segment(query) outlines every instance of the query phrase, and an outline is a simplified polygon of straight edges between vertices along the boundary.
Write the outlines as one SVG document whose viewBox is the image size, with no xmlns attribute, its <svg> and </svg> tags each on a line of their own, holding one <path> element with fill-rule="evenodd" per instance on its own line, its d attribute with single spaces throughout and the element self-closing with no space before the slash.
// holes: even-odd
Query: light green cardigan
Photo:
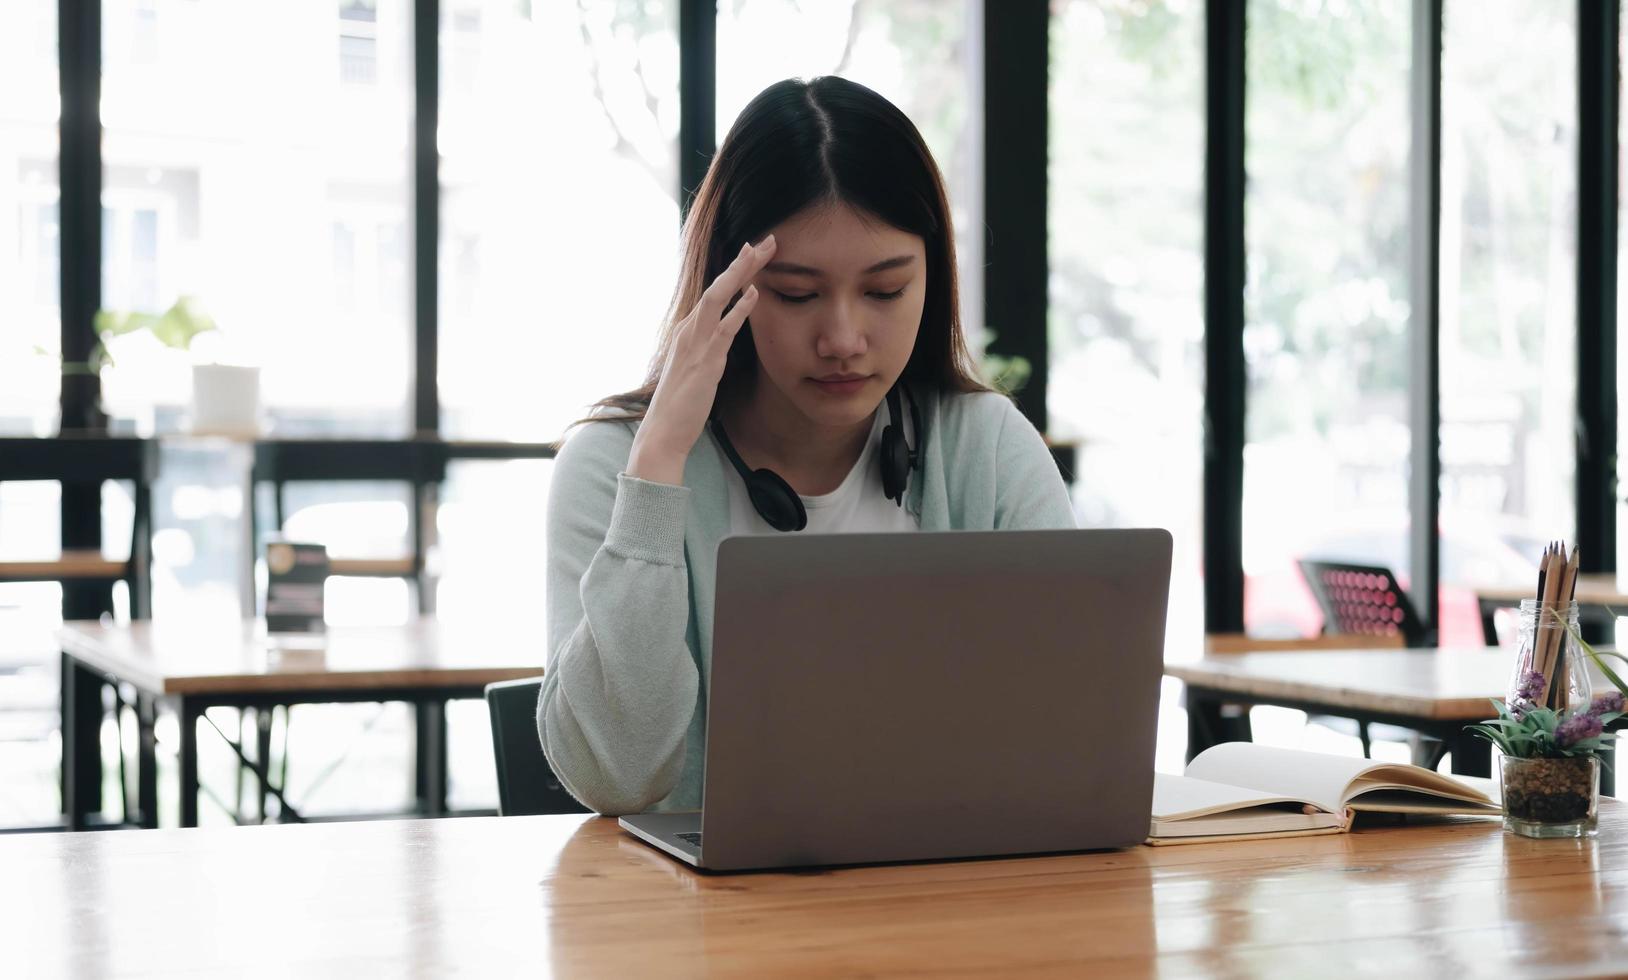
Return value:
<svg viewBox="0 0 1628 980">
<path fill-rule="evenodd" d="M 630 423 L 592 422 L 574 432 L 554 464 L 548 509 L 547 624 L 549 651 L 537 714 L 540 739 L 555 776 L 585 805 L 604 815 L 699 808 L 702 802 L 706 701 L 711 657 L 717 546 L 730 529 L 727 480 L 738 479 L 710 435 L 703 435 L 688 457 L 682 487 L 648 482 L 625 475 L 635 428 Z M 912 472 L 905 504 L 927 531 L 1074 527 L 1066 486 L 1038 432 L 1007 398 L 991 392 L 923 399 L 922 469 Z"/>
</svg>

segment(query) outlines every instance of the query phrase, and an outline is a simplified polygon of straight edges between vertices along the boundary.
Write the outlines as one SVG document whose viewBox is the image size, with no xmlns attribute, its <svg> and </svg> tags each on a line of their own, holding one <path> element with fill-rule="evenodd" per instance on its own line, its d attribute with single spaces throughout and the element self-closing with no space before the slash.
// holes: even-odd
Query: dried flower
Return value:
<svg viewBox="0 0 1628 980">
<path fill-rule="evenodd" d="M 1625 697 L 1621 692 L 1613 691 L 1594 697 L 1587 713 L 1593 715 L 1601 715 L 1609 713 L 1619 713 L 1624 711 L 1625 703 Z"/>
<path fill-rule="evenodd" d="M 1562 748 L 1567 748 L 1578 742 L 1600 736 L 1603 731 L 1603 725 L 1598 715 L 1591 713 L 1584 713 L 1568 718 L 1557 726 L 1554 733 L 1556 744 Z"/>
<path fill-rule="evenodd" d="M 1536 671 L 1528 671 L 1522 675 L 1516 691 L 1516 700 L 1526 702 L 1535 702 L 1541 699 L 1547 683 L 1547 679 L 1543 673 Z"/>
</svg>

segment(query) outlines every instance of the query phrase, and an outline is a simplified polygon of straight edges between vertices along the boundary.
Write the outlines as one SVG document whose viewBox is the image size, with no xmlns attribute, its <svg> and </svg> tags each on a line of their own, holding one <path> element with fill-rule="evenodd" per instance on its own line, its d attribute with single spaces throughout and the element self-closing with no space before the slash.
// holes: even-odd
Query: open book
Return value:
<svg viewBox="0 0 1628 980">
<path fill-rule="evenodd" d="M 1348 829 L 1353 812 L 1443 815 L 1451 814 L 1500 815 L 1493 780 L 1447 776 L 1416 766 L 1271 747 L 1247 742 L 1229 742 L 1212 747 L 1193 759 L 1182 776 L 1156 774 L 1149 844 L 1194 843 L 1233 839 L 1341 833 Z"/>
</svg>

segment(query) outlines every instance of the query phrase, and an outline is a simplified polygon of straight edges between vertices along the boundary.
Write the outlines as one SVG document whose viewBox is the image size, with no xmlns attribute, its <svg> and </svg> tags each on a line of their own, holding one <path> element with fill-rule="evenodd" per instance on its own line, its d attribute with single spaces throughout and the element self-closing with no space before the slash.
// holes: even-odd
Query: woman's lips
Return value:
<svg viewBox="0 0 1628 980">
<path fill-rule="evenodd" d="M 858 392 L 871 380 L 871 375 L 848 378 L 814 378 L 810 379 L 818 389 L 825 393 L 833 395 L 846 395 Z"/>
</svg>

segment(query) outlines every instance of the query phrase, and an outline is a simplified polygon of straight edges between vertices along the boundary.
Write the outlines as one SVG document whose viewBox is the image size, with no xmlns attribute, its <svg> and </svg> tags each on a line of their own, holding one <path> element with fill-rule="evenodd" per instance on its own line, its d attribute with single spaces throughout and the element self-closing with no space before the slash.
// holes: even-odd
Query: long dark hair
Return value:
<svg viewBox="0 0 1628 980">
<path fill-rule="evenodd" d="M 927 282 L 922 322 L 902 377 L 915 393 L 989 391 L 979 379 L 966 343 L 959 310 L 954 240 L 948 201 L 940 172 L 916 127 L 897 107 L 873 90 L 838 76 L 825 76 L 806 81 L 788 78 L 765 89 L 740 114 L 713 158 L 685 221 L 680 277 L 644 385 L 596 404 L 613 412 L 595 417 L 628 420 L 643 419 L 673 344 L 677 326 L 698 303 L 703 291 L 727 266 L 745 240 L 757 241 L 779 223 L 816 203 L 844 203 L 925 240 Z M 757 358 L 749 321 L 732 342 L 719 392 L 732 391 L 754 376 Z"/>
</svg>

